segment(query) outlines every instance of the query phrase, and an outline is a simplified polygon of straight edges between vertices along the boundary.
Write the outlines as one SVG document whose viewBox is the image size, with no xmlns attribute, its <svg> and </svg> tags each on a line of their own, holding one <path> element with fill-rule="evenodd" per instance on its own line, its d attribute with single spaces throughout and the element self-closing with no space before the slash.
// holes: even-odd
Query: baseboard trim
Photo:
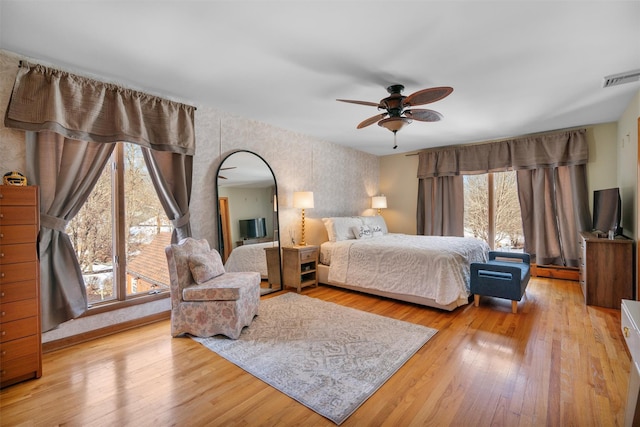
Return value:
<svg viewBox="0 0 640 427">
<path fill-rule="evenodd" d="M 138 327 L 165 320 L 170 319 L 170 310 L 168 310 L 140 318 L 112 325 L 98 329 L 52 341 L 42 343 L 42 353 L 48 353 L 88 341 Z"/>
<path fill-rule="evenodd" d="M 579 281 L 579 269 L 575 267 L 569 267 L 550 265 L 541 265 L 531 264 L 531 275 L 534 277 L 541 277 L 558 279 L 575 281 Z"/>
</svg>

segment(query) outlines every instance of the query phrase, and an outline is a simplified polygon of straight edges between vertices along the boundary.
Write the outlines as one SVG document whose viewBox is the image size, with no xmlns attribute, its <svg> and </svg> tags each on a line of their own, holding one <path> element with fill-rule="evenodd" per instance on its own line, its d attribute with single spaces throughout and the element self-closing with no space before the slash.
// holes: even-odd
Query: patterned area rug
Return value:
<svg viewBox="0 0 640 427">
<path fill-rule="evenodd" d="M 244 329 L 238 341 L 221 336 L 206 338 L 193 338 L 221 356 L 294 399 L 339 425 L 347 418 L 436 333 L 434 329 L 365 312 L 293 293 L 288 293 L 261 301 L 258 315 L 249 327 Z"/>
</svg>

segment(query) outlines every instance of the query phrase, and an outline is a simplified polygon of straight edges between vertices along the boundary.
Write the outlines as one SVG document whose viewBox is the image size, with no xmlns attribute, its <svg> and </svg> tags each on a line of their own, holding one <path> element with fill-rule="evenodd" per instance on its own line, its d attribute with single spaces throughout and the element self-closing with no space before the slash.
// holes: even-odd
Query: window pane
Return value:
<svg viewBox="0 0 640 427">
<path fill-rule="evenodd" d="M 169 289 L 169 275 L 164 248 L 170 244 L 172 228 L 170 222 L 166 216 L 153 186 L 143 159 L 140 147 L 133 144 L 125 144 L 124 172 L 125 228 L 129 234 L 126 238 L 126 255 L 127 269 L 126 280 L 127 295 L 160 291 Z"/>
<path fill-rule="evenodd" d="M 495 248 L 499 250 L 514 251 L 522 251 L 524 246 L 524 241 L 519 201 L 518 198 L 516 172 L 514 171 L 494 173 L 494 187 L 496 228 L 495 239 Z"/>
<path fill-rule="evenodd" d="M 489 221 L 488 188 L 488 177 L 486 173 L 482 175 L 464 175 L 464 233 L 466 237 L 474 237 L 488 242 Z"/>
<path fill-rule="evenodd" d="M 111 169 L 108 165 L 103 171 L 95 187 L 86 202 L 78 213 L 68 225 L 66 231 L 76 252 L 85 283 L 89 304 L 116 298 L 116 288 L 114 284 L 113 264 L 112 221 L 112 194 Z"/>
</svg>

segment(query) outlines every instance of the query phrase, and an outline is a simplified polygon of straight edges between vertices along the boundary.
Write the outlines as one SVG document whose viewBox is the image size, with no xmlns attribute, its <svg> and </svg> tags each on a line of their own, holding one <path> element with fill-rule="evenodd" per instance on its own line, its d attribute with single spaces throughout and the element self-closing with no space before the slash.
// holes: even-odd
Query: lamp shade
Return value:
<svg viewBox="0 0 640 427">
<path fill-rule="evenodd" d="M 314 208 L 314 201 L 313 192 L 294 192 L 293 197 L 293 204 L 294 208 L 300 208 L 305 209 L 310 208 Z"/>
<path fill-rule="evenodd" d="M 387 203 L 386 196 L 382 195 L 380 196 L 373 196 L 372 199 L 372 203 L 371 207 L 375 209 L 387 208 Z"/>
</svg>

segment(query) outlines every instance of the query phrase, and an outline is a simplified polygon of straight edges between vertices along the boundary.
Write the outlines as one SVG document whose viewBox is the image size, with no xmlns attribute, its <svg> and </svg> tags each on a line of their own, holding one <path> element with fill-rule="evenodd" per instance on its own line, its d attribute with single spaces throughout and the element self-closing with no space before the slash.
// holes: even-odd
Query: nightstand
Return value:
<svg viewBox="0 0 640 427">
<path fill-rule="evenodd" d="M 313 285 L 317 287 L 318 283 L 317 265 L 318 261 L 319 247 L 311 245 L 304 246 L 282 247 L 283 265 L 283 285 L 296 288 L 299 293 L 303 287 Z"/>
</svg>

